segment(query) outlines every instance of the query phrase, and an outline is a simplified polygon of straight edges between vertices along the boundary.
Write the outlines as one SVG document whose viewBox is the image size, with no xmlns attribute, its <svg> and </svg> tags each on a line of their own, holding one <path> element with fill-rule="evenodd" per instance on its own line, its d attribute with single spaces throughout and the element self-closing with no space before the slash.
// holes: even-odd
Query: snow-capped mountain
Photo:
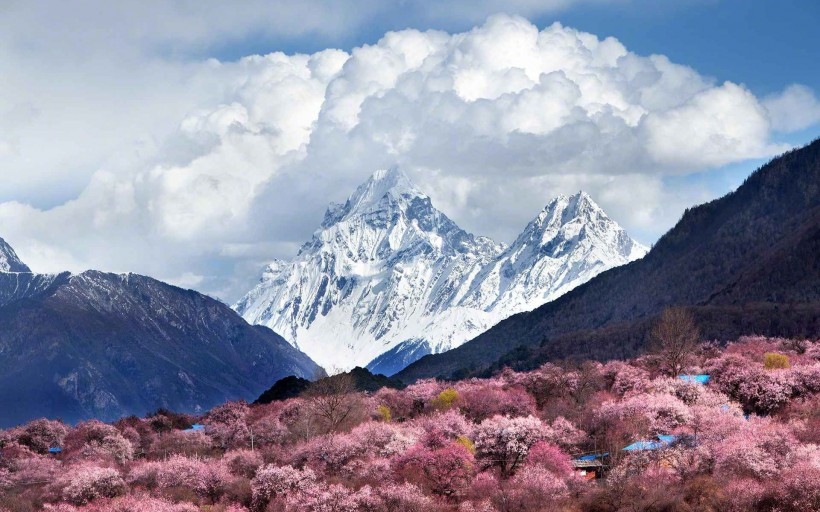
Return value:
<svg viewBox="0 0 820 512">
<path fill-rule="evenodd" d="M 568 197 L 561 195 L 552 200 L 526 227 L 511 246 L 477 276 L 467 296 L 461 301 L 460 305 L 498 312 L 503 318 L 519 312 L 533 309 L 560 296 L 605 270 L 642 257 L 646 254 L 647 248 L 637 243 L 584 192 Z"/>
<path fill-rule="evenodd" d="M 395 168 L 376 172 L 343 204 L 331 204 L 321 225 L 291 262 L 275 261 L 266 268 L 259 284 L 233 307 L 248 321 L 272 328 L 324 367 L 345 369 L 366 365 L 375 372 L 392 374 L 427 353 L 438 353 L 462 344 L 509 315 L 535 308 L 606 270 L 643 256 L 647 249 L 635 242 L 584 193 L 554 199 L 528 226 L 510 247 L 467 233 L 436 208 L 402 171 Z"/>
</svg>

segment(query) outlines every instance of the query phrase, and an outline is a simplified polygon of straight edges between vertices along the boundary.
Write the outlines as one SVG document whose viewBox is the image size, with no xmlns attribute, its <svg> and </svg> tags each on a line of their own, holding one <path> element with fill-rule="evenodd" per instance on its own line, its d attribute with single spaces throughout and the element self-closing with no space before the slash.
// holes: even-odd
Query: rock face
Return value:
<svg viewBox="0 0 820 512">
<path fill-rule="evenodd" d="M 32 271 L 21 261 L 11 246 L 4 241 L 1 237 L 0 240 L 0 272 L 29 273 Z"/>
<path fill-rule="evenodd" d="M 190 290 L 184 290 L 147 277 L 131 274 L 121 275 L 90 271 L 79 274 L 45 275 L 0 271 L 0 427 L 6 427 L 43 416 L 73 421 L 94 417 L 109 421 L 128 414 L 144 414 L 161 407 L 190 412 L 204 410 L 230 399 L 253 399 L 277 380 L 288 375 L 312 378 L 323 372 L 316 364 L 268 328 L 249 325 L 229 307 L 213 299 Z M 18 261 L 9 268 L 28 268 Z"/>
<path fill-rule="evenodd" d="M 403 172 L 395 168 L 376 172 L 342 204 L 331 204 L 319 229 L 291 262 L 274 261 L 265 269 L 260 283 L 233 307 L 249 322 L 270 327 L 326 367 L 349 368 L 366 365 L 371 371 L 391 375 L 425 354 L 438 353 L 460 345 L 511 314 L 532 309 L 568 291 L 605 270 L 644 256 L 646 248 L 636 243 L 584 193 L 553 199 L 526 228 L 510 247 L 467 233 L 431 204 L 430 198 L 414 186 Z"/>
<path fill-rule="evenodd" d="M 820 139 L 777 158 L 753 173 L 737 190 L 721 198 L 687 210 L 677 225 L 657 241 L 651 252 L 642 259 L 604 273 L 555 300 L 532 311 L 512 316 L 470 341 L 447 353 L 428 356 L 410 365 L 397 376 L 406 382 L 425 377 L 463 375 L 500 367 L 533 368 L 548 360 L 571 357 L 607 359 L 633 357 L 643 350 L 656 316 L 669 306 L 686 306 L 692 313 L 704 340 L 732 340 L 747 334 L 816 339 L 820 336 Z"/>
</svg>

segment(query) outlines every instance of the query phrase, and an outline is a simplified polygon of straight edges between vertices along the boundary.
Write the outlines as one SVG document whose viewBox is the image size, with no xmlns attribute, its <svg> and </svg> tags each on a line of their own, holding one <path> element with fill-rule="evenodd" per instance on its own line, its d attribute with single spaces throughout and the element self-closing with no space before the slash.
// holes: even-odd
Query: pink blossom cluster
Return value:
<svg viewBox="0 0 820 512">
<path fill-rule="evenodd" d="M 56 420 L 40 419 L 0 432 L 0 512 L 41 509 L 56 512 L 179 512 L 350 511 L 446 512 L 688 510 L 767 511 L 820 510 L 820 348 L 816 342 L 748 337 L 722 347 L 698 350 L 684 371 L 710 375 L 707 385 L 661 374 L 652 358 L 560 365 L 548 363 L 532 371 L 518 372 L 506 369 L 494 377 L 450 382 L 423 380 L 401 390 L 383 389 L 369 395 L 348 390 L 343 398 L 319 401 L 314 394 L 263 405 L 228 402 L 199 417 L 161 410 L 144 418 L 129 417 L 110 424 L 93 420 L 70 426 Z"/>
</svg>

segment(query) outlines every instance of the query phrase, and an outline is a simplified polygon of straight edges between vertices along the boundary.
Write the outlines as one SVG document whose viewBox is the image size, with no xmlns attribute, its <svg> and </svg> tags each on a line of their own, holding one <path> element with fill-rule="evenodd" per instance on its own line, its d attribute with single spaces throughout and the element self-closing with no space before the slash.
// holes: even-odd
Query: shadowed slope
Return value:
<svg viewBox="0 0 820 512">
<path fill-rule="evenodd" d="M 78 275 L 40 276 L 33 274 L 0 274 L 0 287 L 6 288 L 0 310 L 0 426 L 7 426 L 41 416 L 60 417 L 68 422 L 91 417 L 111 420 L 126 414 L 144 414 L 159 407 L 188 412 L 204 410 L 230 399 L 253 399 L 274 380 L 291 374 L 311 378 L 322 371 L 316 364 L 268 328 L 249 325 L 230 308 L 216 300 L 190 290 L 185 290 L 136 274 L 120 275 L 89 271 Z M 30 292 L 19 292 L 21 275 Z"/>
</svg>

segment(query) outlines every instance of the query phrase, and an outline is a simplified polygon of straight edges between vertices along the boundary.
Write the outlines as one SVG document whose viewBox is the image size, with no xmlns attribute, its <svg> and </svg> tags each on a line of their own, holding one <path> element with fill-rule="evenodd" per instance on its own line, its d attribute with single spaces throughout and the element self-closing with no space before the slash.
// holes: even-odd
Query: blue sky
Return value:
<svg viewBox="0 0 820 512">
<path fill-rule="evenodd" d="M 636 0 L 616 2 L 584 3 L 553 12 L 526 17 L 541 28 L 557 22 L 604 37 L 615 36 L 631 50 L 644 55 L 655 53 L 667 55 L 673 61 L 686 64 L 719 81 L 730 80 L 743 83 L 757 94 L 764 95 L 778 92 L 786 82 L 802 83 L 817 90 L 820 86 L 820 66 L 815 65 L 820 38 L 817 25 L 820 18 L 820 3 L 809 0 L 787 0 L 775 3 L 764 0 L 689 0 L 673 1 Z M 327 47 L 336 47 L 347 50 L 363 44 L 373 44 L 387 31 L 407 28 L 461 31 L 470 29 L 475 22 L 466 20 L 431 20 L 399 9 L 390 16 L 375 20 L 367 26 L 358 28 L 355 33 L 335 35 L 312 34 L 308 37 L 288 38 L 267 37 L 251 40 L 223 42 L 193 53 L 229 60 L 240 58 L 249 54 L 276 51 L 311 53 Z M 503 12 L 515 13 L 526 10 L 512 9 Z"/>
<path fill-rule="evenodd" d="M 630 6 L 612 6 L 586 10 L 568 11 L 562 19 L 569 25 L 601 35 L 608 34 L 616 37 L 638 54 L 661 53 L 676 62 L 685 63 L 720 81 L 729 80 L 743 83 L 758 95 L 770 94 L 782 89 L 784 82 L 799 82 L 817 89 L 820 84 L 820 68 L 811 64 L 816 58 L 816 43 L 820 41 L 817 32 L 817 22 L 820 18 L 820 3 L 809 1 L 787 1 L 781 2 L 738 0 L 727 0 L 695 3 L 670 9 L 637 9 Z"/>
<path fill-rule="evenodd" d="M 0 15 L 0 206 L 0 233 L 36 271 L 99 269 L 144 273 L 232 300 L 250 287 L 267 261 L 291 257 L 317 226 L 329 201 L 343 201 L 373 170 L 400 164 L 440 209 L 469 231 L 509 242 L 554 195 L 584 189 L 637 239 L 649 245 L 674 224 L 685 208 L 728 193 L 768 158 L 820 135 L 820 67 L 815 65 L 820 4 L 814 1 L 672 0 L 394 0 L 248 0 L 232 4 L 210 0 L 191 3 L 154 0 L 73 3 L 11 1 Z"/>
</svg>

